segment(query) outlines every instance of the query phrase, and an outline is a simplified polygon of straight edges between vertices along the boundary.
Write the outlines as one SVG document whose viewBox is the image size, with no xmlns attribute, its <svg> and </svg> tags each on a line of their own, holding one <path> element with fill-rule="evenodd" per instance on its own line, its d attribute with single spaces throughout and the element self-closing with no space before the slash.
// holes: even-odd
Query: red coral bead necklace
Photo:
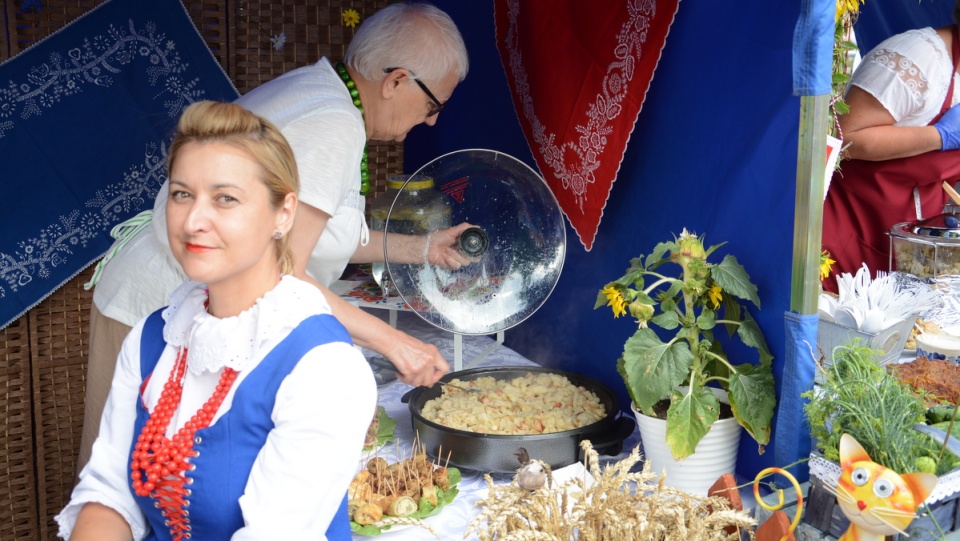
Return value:
<svg viewBox="0 0 960 541">
<path fill-rule="evenodd" d="M 171 439 L 165 435 L 174 412 L 178 409 L 181 400 L 188 353 L 187 348 L 182 348 L 155 407 L 141 431 L 131 455 L 131 473 L 133 490 L 140 497 L 150 496 L 161 510 L 174 541 L 180 541 L 190 538 L 190 525 L 184 505 L 190 493 L 184 486 L 188 483 L 186 471 L 193 468 L 189 462 L 190 458 L 199 456 L 199 452 L 193 450 L 195 434 L 198 430 L 208 427 L 236 379 L 237 371 L 229 367 L 225 368 L 211 397 Z"/>
</svg>

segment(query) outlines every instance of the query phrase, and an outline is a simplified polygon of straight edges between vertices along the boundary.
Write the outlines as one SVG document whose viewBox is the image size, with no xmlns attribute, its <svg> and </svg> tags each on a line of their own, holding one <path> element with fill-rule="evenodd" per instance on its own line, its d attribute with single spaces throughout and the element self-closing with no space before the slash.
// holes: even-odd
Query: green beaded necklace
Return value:
<svg viewBox="0 0 960 541">
<path fill-rule="evenodd" d="M 355 84 L 345 66 L 341 61 L 336 64 L 336 70 L 350 93 L 353 103 L 365 121 L 365 114 L 363 109 L 359 92 Z M 369 193 L 370 187 L 367 146 L 365 142 L 365 144 L 360 166 L 361 172 L 361 186 L 360 193 L 365 196 Z"/>
</svg>

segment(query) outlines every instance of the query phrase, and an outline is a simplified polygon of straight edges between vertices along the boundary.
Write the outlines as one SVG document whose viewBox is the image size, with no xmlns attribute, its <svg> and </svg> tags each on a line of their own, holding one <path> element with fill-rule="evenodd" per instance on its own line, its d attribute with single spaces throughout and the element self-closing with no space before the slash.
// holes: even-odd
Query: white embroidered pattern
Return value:
<svg viewBox="0 0 960 541">
<path fill-rule="evenodd" d="M 896 73 L 903 82 L 912 95 L 915 102 L 920 104 L 922 101 L 921 96 L 926 92 L 928 85 L 927 77 L 919 69 L 910 59 L 903 56 L 894 51 L 884 49 L 876 51 L 871 56 L 868 61 L 879 64 Z"/>
<path fill-rule="evenodd" d="M 622 113 L 621 103 L 628 92 L 628 84 L 633 78 L 637 60 L 641 54 L 641 48 L 647 39 L 647 31 L 656 11 L 656 2 L 652 0 L 631 0 L 627 5 L 629 18 L 617 34 L 614 52 L 615 61 L 608 66 L 602 82 L 601 92 L 586 110 L 586 123 L 574 127 L 580 135 L 576 142 L 570 141 L 557 145 L 557 135 L 548 132 L 537 115 L 518 45 L 517 28 L 517 19 L 520 7 L 520 0 L 508 0 L 508 17 L 510 22 L 506 40 L 508 50 L 509 68 L 515 82 L 515 89 L 522 104 L 522 114 L 530 124 L 534 144 L 543 160 L 553 171 L 562 184 L 563 189 L 573 194 L 582 213 L 588 186 L 596 181 L 595 172 L 600 165 L 599 158 L 607 144 L 607 136 L 612 130 L 610 123 Z"/>
<path fill-rule="evenodd" d="M 141 163 L 130 165 L 120 181 L 109 185 L 95 193 L 94 197 L 84 202 L 84 206 L 91 210 L 83 211 L 76 209 L 40 230 L 35 236 L 17 242 L 18 250 L 11 254 L 0 252 L 0 279 L 14 292 L 30 283 L 34 277 L 45 279 L 50 277 L 52 268 L 67 262 L 68 256 L 73 254 L 73 246 L 85 247 L 88 242 L 130 214 L 152 204 L 160 187 L 166 179 L 166 146 L 149 143 L 146 147 Z M 6 296 L 5 288 L 0 284 L 0 299 Z"/>
<path fill-rule="evenodd" d="M 927 76 L 913 60 L 892 49 L 878 47 L 872 51 L 864 58 L 864 62 L 870 62 L 883 66 L 898 76 L 910 93 L 917 107 L 927 107 L 927 96 L 936 95 L 945 95 L 950 83 L 949 75 L 930 81 Z M 935 52 L 938 64 L 952 66 L 942 43 L 935 32 L 921 30 L 913 30 L 906 33 L 915 35 L 929 44 L 929 50 Z"/>
<path fill-rule="evenodd" d="M 68 97 L 85 91 L 84 87 L 89 85 L 109 87 L 114 83 L 113 75 L 122 73 L 121 66 L 128 66 L 139 60 L 138 64 L 146 63 L 145 73 L 151 86 L 161 83 L 158 96 L 167 95 L 172 99 L 163 103 L 171 117 L 176 117 L 186 105 L 199 99 L 205 93 L 197 87 L 199 77 L 187 82 L 181 78 L 188 66 L 180 57 L 172 40 L 167 40 L 165 33 L 158 33 L 154 22 L 146 22 L 142 32 L 137 29 L 133 20 L 129 20 L 126 31 L 110 25 L 105 33 L 83 40 L 82 45 L 60 52 L 51 52 L 48 62 L 32 67 L 24 82 L 8 81 L 6 88 L 0 88 L 0 119 L 18 116 L 24 120 L 34 115 L 41 115 L 44 109 L 51 109 Z"/>
<path fill-rule="evenodd" d="M 176 118 L 188 104 L 202 99 L 206 92 L 199 86 L 199 78 L 185 80 L 182 76 L 190 65 L 181 59 L 173 40 L 157 30 L 155 23 L 147 22 L 139 30 L 132 19 L 124 29 L 111 24 L 105 32 L 84 40 L 80 45 L 63 52 L 51 53 L 47 62 L 31 68 L 25 80 L 8 82 L 6 88 L 0 88 L 0 139 L 15 131 L 17 119 L 26 120 L 69 102 L 70 96 L 112 86 L 115 76 L 126 70 L 143 69 L 143 75 L 150 85 L 159 89 L 153 100 L 161 99 L 169 117 Z M 14 253 L 0 253 L 0 282 L 15 292 L 37 278 L 50 278 L 52 268 L 66 263 L 75 246 L 82 247 L 125 217 L 151 205 L 166 176 L 166 141 L 147 143 L 141 162 L 129 165 L 119 181 L 109 184 L 84 203 L 87 210 L 76 209 L 18 243 Z M 0 298 L 6 297 L 6 289 L 0 284 Z"/>
</svg>

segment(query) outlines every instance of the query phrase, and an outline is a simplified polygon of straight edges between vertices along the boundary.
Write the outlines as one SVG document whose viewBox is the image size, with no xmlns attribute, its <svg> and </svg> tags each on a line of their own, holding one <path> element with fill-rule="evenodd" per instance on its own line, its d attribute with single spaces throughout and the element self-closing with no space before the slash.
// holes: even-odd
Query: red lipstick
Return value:
<svg viewBox="0 0 960 541">
<path fill-rule="evenodd" d="M 187 251 L 193 253 L 204 253 L 211 250 L 212 248 L 200 245 L 190 243 L 186 243 L 185 246 Z"/>
</svg>

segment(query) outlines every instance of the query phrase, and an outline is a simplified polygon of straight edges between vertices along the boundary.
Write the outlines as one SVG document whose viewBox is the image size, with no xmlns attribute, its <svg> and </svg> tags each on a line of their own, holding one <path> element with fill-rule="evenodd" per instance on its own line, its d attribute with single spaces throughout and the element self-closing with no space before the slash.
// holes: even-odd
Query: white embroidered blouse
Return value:
<svg viewBox="0 0 960 541">
<path fill-rule="evenodd" d="M 949 87 L 951 75 L 956 77 L 947 47 L 934 29 L 929 27 L 907 31 L 884 40 L 866 55 L 854 73 L 851 84 L 861 88 L 879 100 L 896 121 L 895 126 L 925 126 L 938 114 Z M 952 105 L 960 102 L 960 88 L 953 93 Z"/>
</svg>

